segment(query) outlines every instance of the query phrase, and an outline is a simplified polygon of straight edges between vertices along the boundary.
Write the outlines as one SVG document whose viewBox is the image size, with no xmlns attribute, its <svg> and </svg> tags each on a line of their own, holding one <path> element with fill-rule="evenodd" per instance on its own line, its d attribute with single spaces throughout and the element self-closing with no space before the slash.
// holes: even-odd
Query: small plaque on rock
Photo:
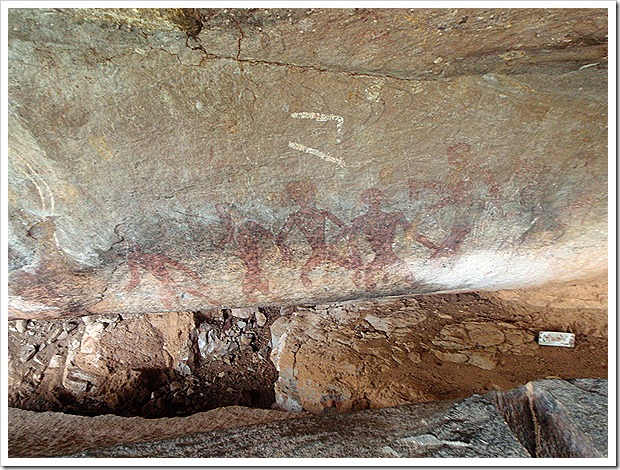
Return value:
<svg viewBox="0 0 620 470">
<path fill-rule="evenodd" d="M 575 339 L 575 335 L 572 333 L 543 331 L 539 333 L 538 344 L 540 345 L 547 346 L 570 347 L 574 347 Z"/>
</svg>

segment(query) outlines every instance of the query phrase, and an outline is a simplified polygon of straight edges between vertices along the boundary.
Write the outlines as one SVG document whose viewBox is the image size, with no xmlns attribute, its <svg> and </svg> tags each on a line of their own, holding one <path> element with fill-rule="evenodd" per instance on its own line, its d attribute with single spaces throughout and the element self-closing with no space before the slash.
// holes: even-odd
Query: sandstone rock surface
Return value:
<svg viewBox="0 0 620 470">
<path fill-rule="evenodd" d="M 497 412 L 496 407 L 487 399 L 475 397 L 458 403 L 445 402 L 368 411 L 331 416 L 321 416 L 236 429 L 226 432 L 196 434 L 180 439 L 98 449 L 74 454 L 73 457 L 228 457 L 260 458 L 269 457 L 307 458 L 326 457 L 368 457 L 383 458 L 406 457 L 523 457 L 530 456 Z"/>
<path fill-rule="evenodd" d="M 104 314 L 200 310 L 205 308 L 330 302 L 398 294 L 527 287 L 548 281 L 584 278 L 602 273 L 607 266 L 607 14 L 605 9 L 280 9 L 220 10 L 24 9 L 9 10 L 9 218 L 10 316 L 15 319 L 64 317 Z"/>
</svg>

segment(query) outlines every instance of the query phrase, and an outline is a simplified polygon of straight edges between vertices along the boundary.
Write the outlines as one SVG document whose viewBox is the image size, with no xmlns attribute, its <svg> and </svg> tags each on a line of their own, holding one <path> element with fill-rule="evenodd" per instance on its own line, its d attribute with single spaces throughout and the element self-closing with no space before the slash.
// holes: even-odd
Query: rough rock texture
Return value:
<svg viewBox="0 0 620 470">
<path fill-rule="evenodd" d="M 11 331 L 9 346 L 9 399 L 14 406 L 19 403 L 21 407 L 41 410 L 56 409 L 63 405 L 70 409 L 79 396 L 87 403 L 81 408 L 83 412 L 100 412 L 106 409 L 118 412 L 130 403 L 144 401 L 155 387 L 161 383 L 165 371 L 176 369 L 183 362 L 189 360 L 188 336 L 194 323 L 192 314 L 160 314 L 134 318 L 121 319 L 118 315 L 102 316 L 89 316 L 70 322 L 47 322 L 26 324 L 22 331 Z M 96 403 L 100 408 L 91 409 Z"/>
<path fill-rule="evenodd" d="M 608 436 L 608 398 L 607 381 L 600 380 L 574 379 L 569 381 L 549 380 L 531 383 L 508 392 L 491 394 L 504 418 L 533 457 L 585 457 L 594 458 L 607 456 Z"/>
<path fill-rule="evenodd" d="M 271 334 L 269 328 L 278 311 L 248 308 L 229 311 L 214 310 L 209 312 L 132 315 L 94 315 L 71 319 L 9 321 L 8 339 L 8 406 L 37 411 L 61 411 L 86 415 L 111 413 L 126 416 L 159 417 L 185 415 L 229 405 L 238 405 L 268 408 L 275 402 L 273 385 L 277 378 L 276 370 L 269 359 Z"/>
<path fill-rule="evenodd" d="M 272 360 L 279 372 L 275 398 L 280 409 L 318 413 L 386 407 L 407 403 L 460 397 L 495 389 L 507 389 L 529 381 L 549 377 L 607 377 L 607 298 L 594 293 L 606 291 L 607 280 L 599 279 L 588 283 L 557 284 L 529 291 L 506 291 L 460 294 L 427 295 L 407 298 L 351 302 L 289 309 L 272 324 Z M 576 346 L 570 349 L 539 346 L 537 340 L 540 330 L 569 331 L 576 335 Z"/>
<path fill-rule="evenodd" d="M 384 457 L 529 457 L 529 455 L 500 416 L 490 400 L 479 397 L 475 397 L 458 403 L 446 402 L 407 406 L 332 416 L 316 417 L 229 430 L 194 435 L 172 440 L 92 450 L 73 455 L 73 457 L 282 457 Z"/>
<path fill-rule="evenodd" d="M 506 393 L 495 392 L 458 401 L 445 401 L 327 416 L 319 416 L 203 433 L 172 439 L 104 448 L 74 454 L 73 457 L 504 457 L 605 457 L 607 453 L 607 413 L 606 380 L 582 380 L 572 384 L 559 380 L 546 380 L 528 384 L 520 389 Z M 506 410 L 524 393 L 528 394 L 529 403 L 536 414 L 535 418 L 520 409 L 505 420 Z M 596 410 L 590 416 L 584 411 L 590 408 Z M 535 452 L 528 451 L 531 443 L 535 443 Z M 496 407 L 498 396 L 502 404 Z"/>
<path fill-rule="evenodd" d="M 230 404 L 269 408 L 276 402 L 281 409 L 319 413 L 376 408 L 423 401 L 459 398 L 496 389 L 508 389 L 541 377 L 607 377 L 607 298 L 594 293 L 606 290 L 606 279 L 591 282 L 555 285 L 528 291 L 500 291 L 492 293 L 441 294 L 313 306 L 219 310 L 200 312 L 133 315 L 101 315 L 70 319 L 10 321 L 8 350 L 9 406 L 31 410 L 155 417 L 186 415 Z M 540 330 L 571 331 L 576 335 L 576 347 L 569 349 L 538 346 L 536 339 Z"/>
<path fill-rule="evenodd" d="M 285 419 L 305 417 L 303 414 L 234 406 L 198 413 L 184 418 L 171 418 L 149 419 L 134 417 L 129 418 L 110 415 L 91 417 L 78 416 L 54 412 L 36 412 L 10 408 L 8 417 L 9 429 L 8 451 L 10 457 L 54 457 L 101 447 L 172 438 L 203 432 L 270 422 Z"/>
<path fill-rule="evenodd" d="M 200 310 L 209 307 L 332 302 L 357 298 L 457 290 L 519 288 L 553 280 L 586 278 L 603 272 L 607 264 L 607 14 L 605 9 L 275 9 L 187 10 L 11 9 L 9 13 L 9 217 L 10 317 L 17 319 L 104 314 Z"/>
</svg>

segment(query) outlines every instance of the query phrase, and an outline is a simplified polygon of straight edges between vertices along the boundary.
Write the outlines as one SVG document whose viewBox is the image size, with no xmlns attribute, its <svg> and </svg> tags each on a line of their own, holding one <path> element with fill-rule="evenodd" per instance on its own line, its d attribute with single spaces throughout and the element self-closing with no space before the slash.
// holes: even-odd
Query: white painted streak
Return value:
<svg viewBox="0 0 620 470">
<path fill-rule="evenodd" d="M 42 209 L 45 213 L 47 209 L 44 196 L 40 186 L 33 177 L 33 176 L 40 180 L 45 187 L 47 191 L 49 199 L 50 207 L 50 213 L 53 215 L 55 212 L 55 200 L 54 195 L 49 185 L 45 179 L 36 171 L 33 168 L 29 163 L 22 159 L 20 159 L 25 165 L 32 174 L 31 175 L 23 171 L 33 183 L 38 191 L 41 201 Z M 54 233 L 53 240 L 57 247 L 60 248 L 59 240 L 56 233 Z"/>
<path fill-rule="evenodd" d="M 22 169 L 22 173 L 26 175 L 28 177 L 35 187 L 39 195 L 40 200 L 41 204 L 41 210 L 45 212 L 47 210 L 45 198 L 43 192 L 41 188 L 35 179 L 31 175 L 26 172 L 25 173 Z"/>
<path fill-rule="evenodd" d="M 347 167 L 343 160 L 332 156 L 319 150 L 313 148 L 307 147 L 301 144 L 294 142 L 289 142 L 288 146 L 293 149 L 301 151 L 309 154 L 314 155 L 324 160 L 334 163 L 338 165 L 342 168 Z"/>
<path fill-rule="evenodd" d="M 50 212 L 53 214 L 55 211 L 55 201 L 53 193 L 50 187 L 46 181 L 39 173 L 35 171 L 29 163 L 23 160 L 22 161 L 27 167 L 33 175 L 41 181 L 47 190 L 48 195 L 50 204 Z M 35 185 L 37 189 L 42 200 L 43 210 L 46 210 L 45 204 L 41 189 L 37 183 L 35 182 L 33 178 L 29 176 L 31 180 Z"/>
<path fill-rule="evenodd" d="M 343 127 L 344 119 L 342 116 L 331 114 L 325 114 L 305 112 L 300 112 L 298 113 L 292 113 L 291 116 L 292 118 L 303 119 L 313 119 L 317 121 L 322 122 L 335 121 L 337 130 L 337 143 L 341 143 L 343 135 Z"/>
</svg>

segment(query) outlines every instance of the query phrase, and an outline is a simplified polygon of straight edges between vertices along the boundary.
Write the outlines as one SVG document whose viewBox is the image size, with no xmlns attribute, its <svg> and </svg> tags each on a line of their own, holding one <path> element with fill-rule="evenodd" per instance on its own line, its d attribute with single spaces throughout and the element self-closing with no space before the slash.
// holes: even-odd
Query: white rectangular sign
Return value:
<svg viewBox="0 0 620 470">
<path fill-rule="evenodd" d="M 538 344 L 540 345 L 547 346 L 574 347 L 575 337 L 574 333 L 559 332 L 543 331 L 539 333 Z"/>
</svg>

